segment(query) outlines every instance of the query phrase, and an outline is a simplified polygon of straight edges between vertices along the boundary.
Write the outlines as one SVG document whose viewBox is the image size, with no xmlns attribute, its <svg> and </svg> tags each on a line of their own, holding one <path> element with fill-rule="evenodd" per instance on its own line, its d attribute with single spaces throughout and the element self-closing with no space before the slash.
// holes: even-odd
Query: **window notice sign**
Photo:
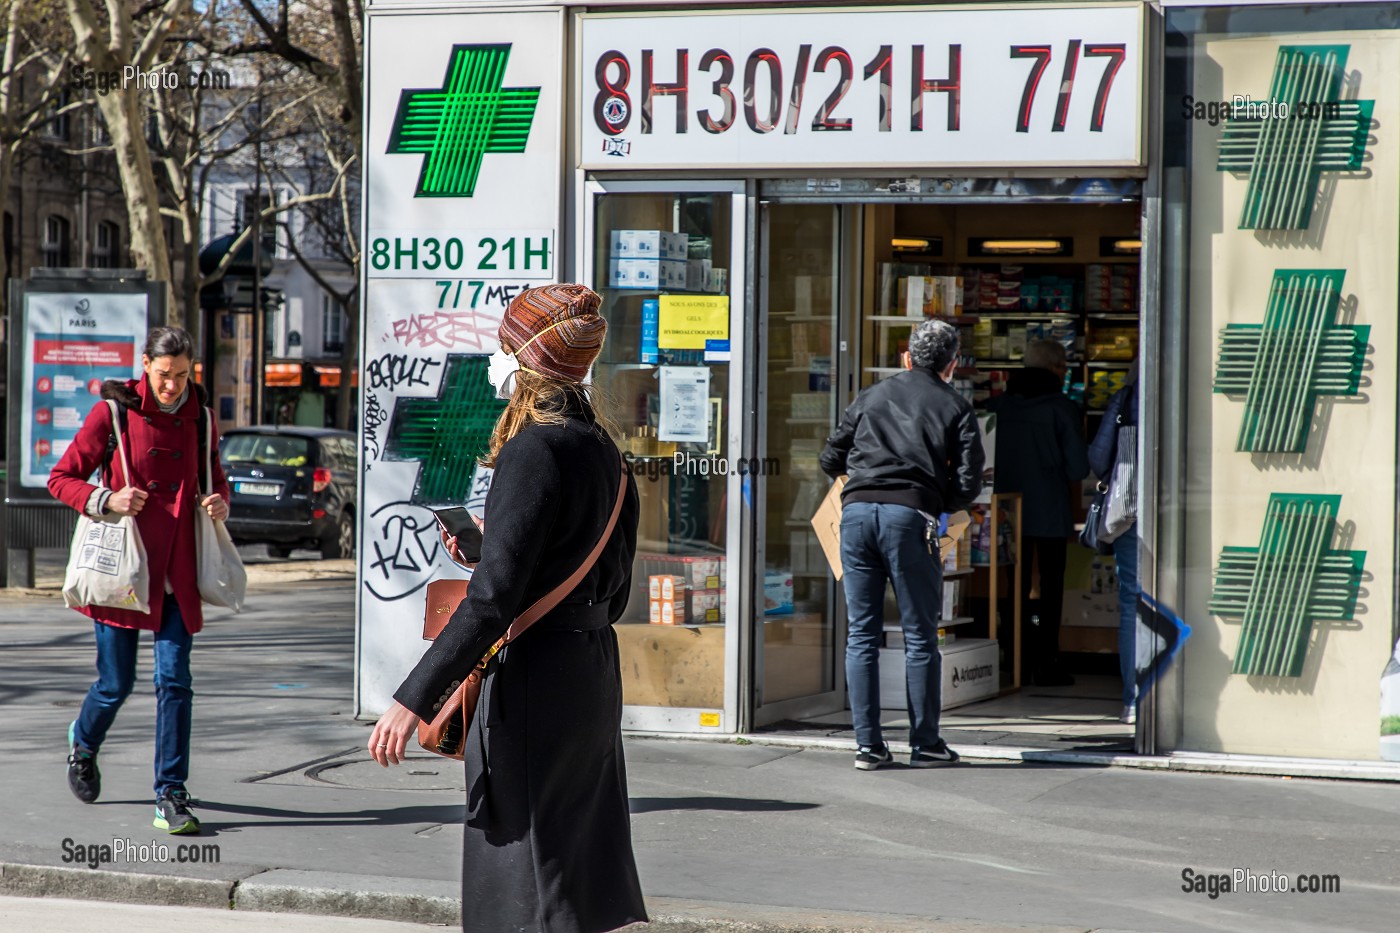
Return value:
<svg viewBox="0 0 1400 933">
<path fill-rule="evenodd" d="M 707 349 L 707 341 L 727 341 L 729 337 L 729 296 L 707 295 L 694 295 L 688 296 L 664 295 L 659 298 L 659 326 L 658 347 L 666 349 Z"/>
</svg>

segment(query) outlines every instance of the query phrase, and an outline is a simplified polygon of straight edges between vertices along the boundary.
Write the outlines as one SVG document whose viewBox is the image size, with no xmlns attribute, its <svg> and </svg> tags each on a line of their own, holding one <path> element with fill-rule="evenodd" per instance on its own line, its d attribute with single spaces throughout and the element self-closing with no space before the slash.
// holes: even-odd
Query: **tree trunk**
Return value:
<svg viewBox="0 0 1400 933">
<path fill-rule="evenodd" d="M 341 376 L 340 389 L 337 399 L 335 426 L 342 430 L 348 430 L 351 423 L 352 403 L 355 395 L 352 376 L 358 366 L 358 354 L 360 311 L 360 294 L 357 287 L 351 293 L 350 300 L 346 302 L 346 328 L 340 363 Z"/>
<path fill-rule="evenodd" d="M 132 257 L 136 267 L 146 270 L 149 279 L 166 285 L 167 326 L 183 326 L 184 317 L 172 291 L 172 267 L 160 211 L 160 203 L 149 146 L 142 132 L 144 128 L 135 86 L 117 88 L 96 98 L 112 141 L 119 174 L 127 203 Z"/>
</svg>

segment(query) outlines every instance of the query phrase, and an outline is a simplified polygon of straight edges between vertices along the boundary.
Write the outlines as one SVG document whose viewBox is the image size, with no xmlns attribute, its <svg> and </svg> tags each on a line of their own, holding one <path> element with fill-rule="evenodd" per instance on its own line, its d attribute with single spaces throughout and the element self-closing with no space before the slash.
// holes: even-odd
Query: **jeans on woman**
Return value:
<svg viewBox="0 0 1400 933">
<path fill-rule="evenodd" d="M 934 749 L 939 743 L 942 671 L 937 629 L 942 607 L 942 563 L 931 554 L 925 532 L 927 522 L 918 510 L 898 504 L 855 502 L 843 506 L 840 545 L 849 622 L 846 655 L 847 686 L 857 744 L 863 747 L 878 747 L 884 744 L 881 732 L 878 665 L 884 618 L 886 583 L 892 583 L 900 613 L 904 644 L 907 709 L 910 721 L 910 746 Z"/>
<path fill-rule="evenodd" d="M 158 798 L 168 791 L 183 790 L 188 776 L 193 694 L 190 666 L 190 654 L 193 638 L 186 628 L 176 600 L 171 594 L 166 594 L 163 605 L 161 629 L 155 633 L 156 740 L 154 789 Z M 139 631 L 95 623 L 98 678 L 91 686 L 83 702 L 74 730 L 74 740 L 78 746 L 94 752 L 98 751 L 122 704 L 131 693 L 135 683 Z"/>
<path fill-rule="evenodd" d="M 1120 616 L 1118 640 L 1120 671 L 1123 680 L 1122 701 L 1126 707 L 1136 703 L 1136 655 L 1135 646 L 1136 624 L 1136 607 L 1140 590 L 1138 571 L 1138 538 L 1135 524 L 1112 543 L 1116 561 L 1119 592 L 1119 612 Z"/>
</svg>

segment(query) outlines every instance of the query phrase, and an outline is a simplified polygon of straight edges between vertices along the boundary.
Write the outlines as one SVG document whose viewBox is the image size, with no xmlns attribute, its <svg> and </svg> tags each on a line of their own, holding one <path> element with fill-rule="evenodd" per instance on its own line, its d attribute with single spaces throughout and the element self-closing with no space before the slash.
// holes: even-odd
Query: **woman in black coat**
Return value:
<svg viewBox="0 0 1400 933">
<path fill-rule="evenodd" d="M 475 933 L 599 933 L 647 919 L 632 850 L 621 732 L 621 676 L 614 624 L 628 603 L 639 513 L 638 494 L 615 445 L 598 422 L 587 386 L 581 385 L 601 347 L 607 325 L 597 313 L 600 298 L 582 285 L 556 285 L 526 290 L 511 303 L 499 331 L 501 349 L 491 360 L 491 380 L 508 404 L 497 425 L 487 462 L 495 468 L 485 507 L 481 556 L 462 604 L 403 684 L 369 740 L 369 753 L 383 765 L 401 763 L 420 719 L 429 720 L 518 614 L 570 576 L 585 560 L 607 525 L 621 481 L 629 484 L 618 523 L 594 566 L 563 601 L 497 655 L 489 665 L 465 747 L 467 791 L 463 865 L 463 929 Z"/>
</svg>

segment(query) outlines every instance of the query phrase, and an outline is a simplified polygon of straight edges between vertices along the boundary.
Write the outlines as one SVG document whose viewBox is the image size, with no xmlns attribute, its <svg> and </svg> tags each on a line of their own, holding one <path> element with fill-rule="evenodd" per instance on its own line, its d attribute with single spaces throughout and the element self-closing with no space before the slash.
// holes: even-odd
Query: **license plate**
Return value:
<svg viewBox="0 0 1400 933">
<path fill-rule="evenodd" d="M 277 496 L 280 492 L 280 485 L 273 483 L 245 482 L 234 482 L 234 489 L 236 493 L 261 496 Z"/>
</svg>

